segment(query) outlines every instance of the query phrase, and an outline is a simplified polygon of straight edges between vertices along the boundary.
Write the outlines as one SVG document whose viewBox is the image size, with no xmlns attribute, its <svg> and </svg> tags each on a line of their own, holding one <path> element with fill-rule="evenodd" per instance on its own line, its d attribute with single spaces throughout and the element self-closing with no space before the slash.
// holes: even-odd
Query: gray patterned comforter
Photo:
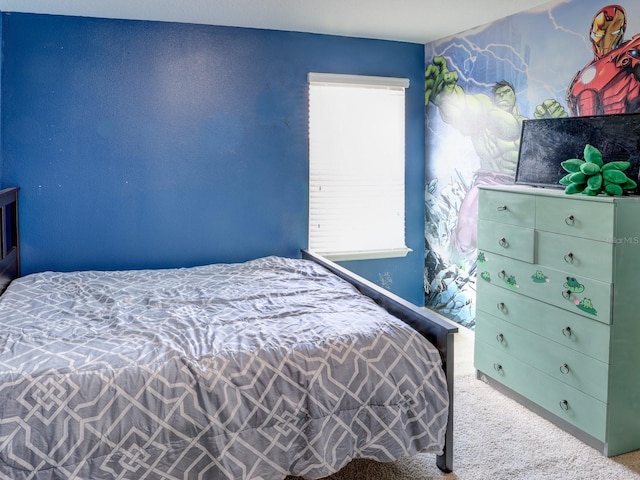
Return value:
<svg viewBox="0 0 640 480">
<path fill-rule="evenodd" d="M 340 279 L 310 261 L 269 257 L 240 264 L 223 264 L 181 269 L 107 272 L 39 273 L 15 280 L 0 299 L 0 479 L 277 479 L 292 474 L 314 479 L 331 474 L 358 456 L 387 462 L 417 452 L 442 452 L 449 400 L 438 352 L 416 332 L 385 312 Z"/>
</svg>

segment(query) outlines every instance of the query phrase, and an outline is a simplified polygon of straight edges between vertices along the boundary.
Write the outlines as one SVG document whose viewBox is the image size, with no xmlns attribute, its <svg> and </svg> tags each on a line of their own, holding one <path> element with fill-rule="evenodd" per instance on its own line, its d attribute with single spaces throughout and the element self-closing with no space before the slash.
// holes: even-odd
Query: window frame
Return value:
<svg viewBox="0 0 640 480">
<path fill-rule="evenodd" d="M 406 104 L 406 90 L 409 86 L 409 79 L 405 78 L 319 73 L 312 72 L 308 74 L 309 97 L 309 204 L 308 241 L 309 249 L 316 252 L 333 261 L 357 260 L 404 257 L 412 250 L 406 246 L 406 118 L 407 113 Z M 401 188 L 401 193 L 396 192 L 394 212 L 387 215 L 382 220 L 374 222 L 379 225 L 379 230 L 387 226 L 386 222 L 390 220 L 395 228 L 394 233 L 388 243 L 376 247 L 322 250 L 317 248 L 314 234 L 319 226 L 317 221 L 318 215 L 314 197 L 317 187 L 316 162 L 323 161 L 317 159 L 318 153 L 315 149 L 312 130 L 314 126 L 312 103 L 313 88 L 322 86 L 373 89 L 380 91 L 386 90 L 399 97 L 398 92 L 402 91 L 401 133 L 396 133 L 395 146 L 401 153 L 395 154 L 393 169 L 400 168 L 401 172 L 394 172 L 396 182 L 401 182 L 393 188 Z M 380 193 L 372 193 L 369 198 L 376 198 L 380 201 Z M 401 219 L 391 219 L 392 214 Z M 364 241 L 365 246 L 370 242 Z M 394 118 L 399 119 L 400 114 Z M 336 176 L 333 171 L 331 176 Z M 329 236 L 334 232 L 329 231 Z M 392 172 L 390 167 L 387 171 Z M 362 160 L 359 165 L 363 165 Z"/>
</svg>

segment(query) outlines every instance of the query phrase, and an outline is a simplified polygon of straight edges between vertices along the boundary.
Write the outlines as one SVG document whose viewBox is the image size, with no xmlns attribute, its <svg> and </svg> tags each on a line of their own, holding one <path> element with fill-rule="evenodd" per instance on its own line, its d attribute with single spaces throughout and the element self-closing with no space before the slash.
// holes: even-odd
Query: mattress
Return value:
<svg viewBox="0 0 640 480">
<path fill-rule="evenodd" d="M 311 261 L 268 257 L 242 263 L 159 270 L 56 272 L 36 273 L 14 280 L 0 299 L 0 479 L 76 479 L 278 479 L 290 474 L 315 479 L 334 473 L 355 457 L 387 461 L 421 452 L 442 453 L 448 410 L 447 386 L 438 351 L 414 330 L 386 312 L 347 283 Z"/>
</svg>

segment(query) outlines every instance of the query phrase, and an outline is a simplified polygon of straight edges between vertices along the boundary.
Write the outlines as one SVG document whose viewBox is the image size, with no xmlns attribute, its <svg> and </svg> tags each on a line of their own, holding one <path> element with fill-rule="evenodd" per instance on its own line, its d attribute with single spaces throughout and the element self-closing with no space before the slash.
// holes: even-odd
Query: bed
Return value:
<svg viewBox="0 0 640 480">
<path fill-rule="evenodd" d="M 395 296 L 312 252 L 302 251 L 301 258 L 263 257 L 239 263 L 156 270 L 47 272 L 19 276 L 18 188 L 1 190 L 0 311 L 0 479 L 186 479 L 277 479 L 293 475 L 315 480 L 336 472 L 354 458 L 368 458 L 385 462 L 421 452 L 435 452 L 439 468 L 447 472 L 453 469 L 453 335 L 458 329 L 446 321 Z"/>
</svg>

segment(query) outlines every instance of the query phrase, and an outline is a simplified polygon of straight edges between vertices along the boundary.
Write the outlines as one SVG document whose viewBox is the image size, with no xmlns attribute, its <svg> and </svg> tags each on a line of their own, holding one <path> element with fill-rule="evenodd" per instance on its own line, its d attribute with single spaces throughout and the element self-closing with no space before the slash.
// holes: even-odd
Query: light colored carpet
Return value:
<svg viewBox="0 0 640 480">
<path fill-rule="evenodd" d="M 640 479 L 640 451 L 609 458 L 583 443 L 475 378 L 472 363 L 472 346 L 467 343 L 459 346 L 456 340 L 456 363 L 454 419 L 454 472 L 446 475 L 436 467 L 434 454 L 422 454 L 389 464 L 385 464 L 364 460 L 353 461 L 338 473 L 326 478 L 326 480 L 429 480 L 434 479 L 487 480 L 631 480 Z M 468 332 L 463 331 L 462 341 L 468 340 Z"/>
</svg>

